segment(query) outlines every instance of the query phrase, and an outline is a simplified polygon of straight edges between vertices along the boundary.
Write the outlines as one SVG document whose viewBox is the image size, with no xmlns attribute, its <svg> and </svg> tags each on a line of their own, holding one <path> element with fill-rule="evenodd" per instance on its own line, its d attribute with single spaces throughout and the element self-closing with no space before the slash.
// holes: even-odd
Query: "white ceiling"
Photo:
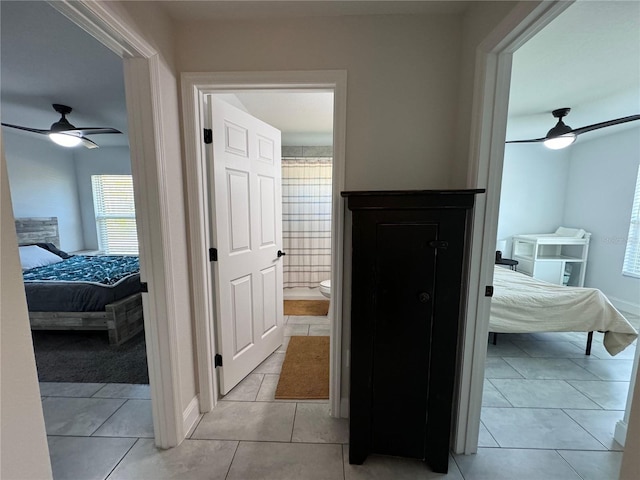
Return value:
<svg viewBox="0 0 640 480">
<path fill-rule="evenodd" d="M 50 104 L 57 103 L 68 105 L 74 109 L 67 119 L 77 127 L 112 127 L 123 131 L 126 135 L 101 135 L 92 137 L 100 146 L 119 145 L 128 145 L 126 109 L 124 99 L 124 86 L 122 62 L 120 58 L 44 2 L 21 1 L 17 2 L 0 1 L 0 73 L 1 117 L 3 122 L 47 130 L 59 117 Z M 33 138 L 34 134 L 24 133 L 28 138 Z"/>
<path fill-rule="evenodd" d="M 555 124 L 550 110 L 567 106 L 573 108 L 566 124 L 577 127 L 640 112 L 640 2 L 597 1 L 579 1 L 515 53 L 509 112 L 508 139 L 539 137 Z M 122 66 L 118 57 L 72 24 L 45 2 L 12 2 L 1 0 L 0 5 L 0 77 L 2 122 L 47 129 L 58 118 L 50 103 L 63 103 L 75 108 L 69 119 L 75 126 L 109 126 L 127 132 Z M 157 4 L 176 19 L 248 18 L 276 16 L 446 13 L 461 14 L 470 2 L 389 1 L 219 2 L 162 1 Z M 242 93 L 241 101 L 247 109 L 266 121 L 299 131 L 310 131 L 325 127 L 331 115 L 328 104 L 308 97 L 304 108 L 297 98 L 286 111 L 284 98 L 268 97 L 269 105 L 258 101 L 257 93 Z M 126 135 L 101 135 L 93 138 L 102 146 L 126 144 Z M 309 104 L 324 105 L 322 110 L 313 110 Z M 620 126 L 598 131 L 606 133 L 624 127 Z M 279 115 L 270 119 L 272 111 Z"/>
<path fill-rule="evenodd" d="M 237 106 L 278 129 L 282 132 L 282 145 L 333 145 L 333 93 L 328 91 L 237 91 L 230 95 L 221 95 L 222 99 Z"/>
<path fill-rule="evenodd" d="M 430 1 L 412 0 L 408 1 L 396 0 L 376 0 L 372 1 L 362 0 L 339 1 L 331 0 L 311 1 L 307 0 L 299 1 L 249 1 L 243 0 L 221 1 L 200 1 L 181 0 L 172 2 L 163 1 L 157 2 L 160 7 L 165 9 L 171 17 L 177 20 L 245 19 L 268 18 L 289 18 L 319 16 L 376 15 L 401 14 L 461 14 L 472 1 Z"/>
<path fill-rule="evenodd" d="M 507 134 L 509 140 L 543 137 L 556 121 L 551 114 L 552 110 L 568 106 L 573 110 L 564 120 L 567 125 L 576 128 L 612 119 L 640 113 L 640 1 L 577 1 L 514 54 L 509 105 L 509 120 Z M 581 141 L 627 128 L 638 127 L 640 121 L 588 133 L 580 137 Z"/>
</svg>

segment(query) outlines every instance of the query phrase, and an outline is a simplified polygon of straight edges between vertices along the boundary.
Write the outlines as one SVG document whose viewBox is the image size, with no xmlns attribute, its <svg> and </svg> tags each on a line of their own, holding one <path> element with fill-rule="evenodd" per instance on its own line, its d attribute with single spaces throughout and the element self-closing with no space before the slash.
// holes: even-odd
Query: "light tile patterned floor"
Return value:
<svg viewBox="0 0 640 480">
<path fill-rule="evenodd" d="M 154 447 L 149 385 L 41 383 L 41 394 L 55 479 L 134 479 L 305 480 L 412 480 L 417 479 L 504 480 L 613 480 L 617 478 L 623 448 L 613 439 L 614 424 L 622 417 L 635 345 L 613 359 L 602 349 L 602 335 L 596 334 L 592 357 L 583 356 L 584 334 L 562 333 L 556 334 L 500 335 L 496 346 L 489 344 L 478 455 L 450 457 L 448 476 L 431 473 L 421 461 L 371 455 L 362 467 L 348 464 L 348 421 L 328 417 L 328 401 L 273 400 L 288 340 L 220 402 L 218 409 L 203 416 L 189 439 L 171 450 L 159 450 Z M 316 317 L 288 317 L 286 327 L 288 335 L 328 335 L 328 320 Z"/>
</svg>

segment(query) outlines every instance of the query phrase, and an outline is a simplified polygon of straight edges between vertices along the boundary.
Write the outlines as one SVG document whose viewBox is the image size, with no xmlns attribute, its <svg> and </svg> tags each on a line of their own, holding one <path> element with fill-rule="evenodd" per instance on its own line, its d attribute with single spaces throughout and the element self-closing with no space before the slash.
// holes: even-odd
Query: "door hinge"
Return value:
<svg viewBox="0 0 640 480">
<path fill-rule="evenodd" d="M 210 248 L 209 251 L 209 259 L 211 262 L 218 261 L 218 255 L 217 248 Z"/>
<path fill-rule="evenodd" d="M 205 145 L 206 144 L 210 144 L 213 143 L 212 133 L 212 129 L 206 129 L 205 127 L 204 132 L 204 136 L 203 136 Z"/>
<path fill-rule="evenodd" d="M 220 354 L 216 354 L 214 358 L 214 366 L 217 367 L 221 367 L 223 366 L 222 355 Z"/>
<path fill-rule="evenodd" d="M 140 282 L 140 292 L 148 293 L 148 283 L 146 282 Z"/>
<path fill-rule="evenodd" d="M 429 242 L 429 246 L 436 249 L 446 249 L 448 246 L 448 241 L 434 240 Z"/>
<path fill-rule="evenodd" d="M 493 297 L 494 289 L 494 287 L 492 286 L 486 286 L 485 289 L 485 297 Z"/>
</svg>

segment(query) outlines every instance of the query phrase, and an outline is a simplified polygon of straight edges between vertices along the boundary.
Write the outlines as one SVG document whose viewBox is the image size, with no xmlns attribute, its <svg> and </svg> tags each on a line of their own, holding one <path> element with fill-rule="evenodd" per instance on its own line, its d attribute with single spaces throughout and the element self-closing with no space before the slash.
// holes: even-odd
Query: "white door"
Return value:
<svg viewBox="0 0 640 480">
<path fill-rule="evenodd" d="M 217 250 L 218 261 L 213 263 L 215 280 L 217 350 L 222 356 L 222 366 L 219 370 L 220 394 L 226 394 L 283 343 L 283 275 L 282 258 L 278 255 L 282 245 L 281 167 L 281 134 L 277 129 L 214 97 L 209 104 L 210 122 L 213 132 L 213 186 L 212 205 L 214 246 Z"/>
</svg>

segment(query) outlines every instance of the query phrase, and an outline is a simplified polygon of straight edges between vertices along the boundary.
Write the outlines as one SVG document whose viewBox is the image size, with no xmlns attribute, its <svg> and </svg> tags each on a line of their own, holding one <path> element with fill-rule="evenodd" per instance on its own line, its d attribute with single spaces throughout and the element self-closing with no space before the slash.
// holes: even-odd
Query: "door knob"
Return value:
<svg viewBox="0 0 640 480">
<path fill-rule="evenodd" d="M 286 252 L 282 252 L 281 250 L 278 250 L 277 255 L 278 259 L 279 258 L 283 256 L 286 255 Z"/>
<path fill-rule="evenodd" d="M 426 292 L 423 292 L 418 295 L 418 296 L 419 301 L 422 303 L 427 303 L 430 299 L 430 294 Z"/>
</svg>

